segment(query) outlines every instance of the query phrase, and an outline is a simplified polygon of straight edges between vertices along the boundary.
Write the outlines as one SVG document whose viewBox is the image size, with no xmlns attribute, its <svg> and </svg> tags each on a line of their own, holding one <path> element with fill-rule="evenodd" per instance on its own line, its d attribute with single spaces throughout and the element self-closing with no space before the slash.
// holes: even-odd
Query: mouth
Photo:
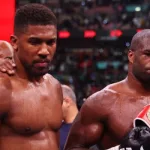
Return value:
<svg viewBox="0 0 150 150">
<path fill-rule="evenodd" d="M 34 65 L 35 67 L 40 68 L 45 68 L 49 66 L 49 61 L 44 60 L 42 61 L 42 60 L 34 63 Z"/>
<path fill-rule="evenodd" d="M 48 63 L 46 62 L 38 62 L 40 63 L 35 63 L 34 66 L 37 67 L 44 68 L 48 66 Z"/>
</svg>

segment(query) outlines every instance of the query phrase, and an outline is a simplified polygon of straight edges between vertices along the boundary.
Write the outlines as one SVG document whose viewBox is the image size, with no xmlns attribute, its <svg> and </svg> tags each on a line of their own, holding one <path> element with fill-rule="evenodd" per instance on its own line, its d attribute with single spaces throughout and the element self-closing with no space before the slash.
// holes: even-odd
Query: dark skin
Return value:
<svg viewBox="0 0 150 150">
<path fill-rule="evenodd" d="M 15 55 L 14 58 L 17 67 L 16 72 L 14 76 L 9 76 L 6 74 L 0 74 L 0 80 L 1 84 L 0 93 L 1 100 L 0 105 L 1 128 L 0 137 L 0 149 L 3 150 L 58 150 L 59 148 L 58 131 L 61 125 L 62 121 L 62 101 L 63 99 L 61 85 L 55 78 L 48 74 L 46 74 L 48 71 L 48 67 L 55 53 L 56 49 L 57 30 L 54 25 L 48 25 L 44 26 L 40 25 L 28 25 L 26 32 L 11 37 L 11 43 L 13 47 Z"/>
<path fill-rule="evenodd" d="M 86 100 L 81 109 L 71 129 L 65 148 L 65 150 L 86 150 L 92 145 L 97 144 L 100 149 L 105 149 L 113 147 L 120 144 L 120 142 L 123 138 L 133 127 L 133 119 L 137 116 L 144 106 L 150 103 L 150 43 L 150 30 L 143 30 L 135 35 L 132 39 L 131 48 L 128 53 L 129 65 L 128 73 L 127 77 L 123 80 L 119 82 L 109 85 L 102 90 L 92 95 Z M 140 46 L 136 47 L 135 42 L 140 42 Z"/>
</svg>

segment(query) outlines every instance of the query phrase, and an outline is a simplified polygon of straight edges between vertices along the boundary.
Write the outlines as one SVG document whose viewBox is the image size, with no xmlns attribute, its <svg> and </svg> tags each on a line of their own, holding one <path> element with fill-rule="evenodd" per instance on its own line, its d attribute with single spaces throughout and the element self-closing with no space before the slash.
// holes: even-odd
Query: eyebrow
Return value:
<svg viewBox="0 0 150 150">
<path fill-rule="evenodd" d="M 28 38 L 37 38 L 41 39 L 41 36 L 32 35 Z M 55 35 L 51 35 L 51 39 L 57 38 L 57 36 Z"/>
<path fill-rule="evenodd" d="M 150 49 L 144 49 L 143 52 L 150 52 Z"/>
<path fill-rule="evenodd" d="M 29 39 L 29 41 L 32 40 L 47 41 L 53 40 L 57 40 L 57 37 L 55 36 L 53 37 L 52 37 L 48 39 L 43 39 L 39 37 L 29 37 L 28 41 Z"/>
</svg>

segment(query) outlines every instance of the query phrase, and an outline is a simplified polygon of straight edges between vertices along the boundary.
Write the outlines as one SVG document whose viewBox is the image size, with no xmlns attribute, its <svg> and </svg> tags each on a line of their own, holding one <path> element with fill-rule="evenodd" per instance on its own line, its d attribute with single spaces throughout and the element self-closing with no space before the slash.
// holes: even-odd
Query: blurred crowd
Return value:
<svg viewBox="0 0 150 150">
<path fill-rule="evenodd" d="M 101 30 L 122 29 L 141 28 L 149 28 L 150 26 L 150 11 L 149 6 L 150 6 L 148 2 L 144 2 L 140 4 L 139 3 L 133 4 L 135 3 L 119 3 L 106 0 L 102 2 L 102 0 L 72 0 L 70 3 L 70 1 L 66 4 L 64 6 L 64 10 L 60 9 L 57 13 L 56 11 L 58 17 L 59 23 L 59 29 L 63 30 L 67 29 L 71 30 L 75 29 L 82 30 L 88 29 Z M 102 3 L 103 5 L 100 4 Z"/>
<path fill-rule="evenodd" d="M 72 30 L 76 29 L 81 30 L 89 29 L 100 30 L 125 29 L 150 28 L 150 0 L 17 0 L 17 7 L 26 3 L 33 3 L 35 2 L 44 4 L 48 6 L 53 10 L 56 15 L 58 19 L 58 30 Z M 86 98 L 90 95 L 101 89 L 107 85 L 114 82 L 118 81 L 122 79 L 126 76 L 128 67 L 127 64 L 128 62 L 126 53 L 128 49 L 116 48 L 112 47 L 106 48 L 82 49 L 64 49 L 58 48 L 57 52 L 53 61 L 53 64 L 50 68 L 50 73 L 54 75 L 62 83 L 71 85 L 76 93 L 77 97 L 78 105 L 79 109 Z"/>
<path fill-rule="evenodd" d="M 58 19 L 58 29 L 64 30 L 68 29 L 71 30 L 76 29 L 80 30 L 91 29 L 99 30 L 100 29 L 104 29 L 109 30 L 118 28 L 120 29 L 141 28 L 149 28 L 150 26 L 150 0 L 17 0 L 17 7 L 26 3 L 34 3 L 36 2 L 44 4 L 48 6 L 53 10 L 56 15 Z"/>
<path fill-rule="evenodd" d="M 128 49 L 110 48 L 101 48 L 99 49 L 58 49 L 54 59 L 53 64 L 50 68 L 50 73 L 54 75 L 62 83 L 70 85 L 74 90 L 76 93 L 77 97 L 78 107 L 80 108 L 82 104 L 86 99 L 88 96 L 103 88 L 107 85 L 114 82 L 118 81 L 124 78 L 127 74 L 128 65 L 127 64 L 128 62 L 126 53 Z"/>
</svg>

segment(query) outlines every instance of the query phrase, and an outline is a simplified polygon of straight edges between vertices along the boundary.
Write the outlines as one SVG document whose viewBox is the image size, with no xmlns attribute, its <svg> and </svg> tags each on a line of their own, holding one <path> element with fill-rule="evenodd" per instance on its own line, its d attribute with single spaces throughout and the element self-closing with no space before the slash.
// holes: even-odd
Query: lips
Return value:
<svg viewBox="0 0 150 150">
<path fill-rule="evenodd" d="M 37 67 L 44 68 L 48 66 L 48 63 L 46 62 L 37 62 L 39 63 L 35 63 L 34 66 Z"/>
</svg>

